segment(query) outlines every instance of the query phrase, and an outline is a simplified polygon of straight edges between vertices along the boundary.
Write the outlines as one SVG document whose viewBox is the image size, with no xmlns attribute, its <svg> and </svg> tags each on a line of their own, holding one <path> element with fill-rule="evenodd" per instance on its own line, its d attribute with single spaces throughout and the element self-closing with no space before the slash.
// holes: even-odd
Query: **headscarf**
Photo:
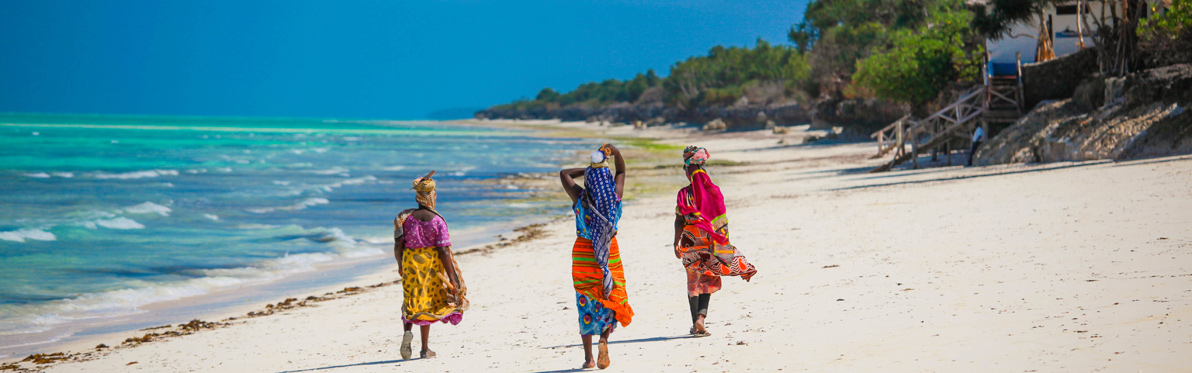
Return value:
<svg viewBox="0 0 1192 373">
<path fill-rule="evenodd" d="M 616 195 L 616 184 L 613 173 L 608 166 L 608 154 L 603 148 L 592 154 L 590 166 L 585 169 L 584 176 L 585 189 L 580 198 L 588 215 L 583 219 L 587 224 L 592 242 L 593 253 L 602 272 L 602 283 L 604 290 L 603 294 L 607 298 L 613 289 L 613 278 L 608 266 L 611 242 L 616 233 L 615 225 L 618 218 L 617 213 L 622 199 Z"/>
<path fill-rule="evenodd" d="M 690 205 L 681 193 L 678 203 L 679 213 L 685 215 L 694 214 L 700 218 L 693 223 L 709 234 L 718 244 L 728 244 L 727 232 L 722 233 L 717 230 L 727 225 L 727 212 L 722 194 L 719 187 L 713 183 L 710 177 L 702 166 L 709 157 L 709 153 L 704 147 L 688 146 L 684 152 L 684 160 L 687 165 L 697 165 L 698 168 L 690 172 L 689 179 L 691 183 Z"/>
<path fill-rule="evenodd" d="M 420 206 L 438 214 L 437 210 L 435 208 L 437 200 L 437 194 L 435 190 L 436 185 L 434 180 L 429 177 L 429 176 L 418 178 L 414 180 L 412 189 L 414 189 L 416 193 L 416 200 Z"/>
<path fill-rule="evenodd" d="M 689 165 L 693 164 L 702 165 L 710 158 L 710 154 L 706 148 L 694 146 L 688 146 L 684 151 L 684 161 L 685 165 Z"/>
</svg>

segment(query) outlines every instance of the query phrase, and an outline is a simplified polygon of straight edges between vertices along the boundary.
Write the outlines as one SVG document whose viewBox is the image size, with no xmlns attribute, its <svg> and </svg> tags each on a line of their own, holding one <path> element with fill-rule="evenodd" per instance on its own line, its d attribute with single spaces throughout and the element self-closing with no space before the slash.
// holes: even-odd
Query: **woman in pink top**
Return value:
<svg viewBox="0 0 1192 373">
<path fill-rule="evenodd" d="M 419 208 L 402 211 L 394 221 L 395 231 L 395 253 L 402 279 L 404 294 L 402 317 L 405 329 L 400 352 L 403 359 L 410 359 L 412 354 L 413 324 L 420 325 L 422 349 L 419 355 L 423 358 L 435 357 L 436 353 L 427 348 L 430 325 L 435 322 L 458 324 L 470 304 L 465 297 L 467 290 L 451 251 L 451 244 L 447 224 L 435 209 L 436 198 L 435 183 L 431 178 L 433 171 L 426 176 L 415 180 L 413 184 Z"/>
</svg>

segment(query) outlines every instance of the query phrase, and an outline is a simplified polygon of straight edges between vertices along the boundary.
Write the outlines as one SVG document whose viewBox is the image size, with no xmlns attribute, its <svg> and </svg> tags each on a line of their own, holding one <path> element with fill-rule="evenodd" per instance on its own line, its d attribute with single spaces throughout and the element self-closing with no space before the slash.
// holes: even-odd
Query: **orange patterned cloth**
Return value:
<svg viewBox="0 0 1192 373">
<path fill-rule="evenodd" d="M 603 271 L 597 263 L 592 247 L 592 241 L 578 236 L 573 247 L 572 257 L 573 259 L 572 272 L 574 288 L 576 292 L 589 298 L 600 302 L 607 308 L 616 313 L 615 318 L 623 326 L 629 325 L 634 314 L 628 302 L 628 297 L 625 288 L 626 282 L 618 245 L 615 237 L 611 240 L 608 266 L 613 278 L 613 289 L 607 297 L 603 294 Z"/>
<path fill-rule="evenodd" d="M 699 200 L 685 188 L 678 193 L 678 204 L 676 213 L 683 217 L 686 224 L 681 234 L 678 249 L 688 277 L 688 296 L 696 296 L 700 294 L 710 294 L 719 290 L 722 284 L 719 276 L 739 276 L 748 282 L 758 270 L 729 242 L 728 221 L 725 214 L 718 215 L 712 222 L 698 210 Z M 719 191 L 717 187 L 715 196 L 719 198 Z M 696 173 L 706 175 L 702 169 Z"/>
</svg>

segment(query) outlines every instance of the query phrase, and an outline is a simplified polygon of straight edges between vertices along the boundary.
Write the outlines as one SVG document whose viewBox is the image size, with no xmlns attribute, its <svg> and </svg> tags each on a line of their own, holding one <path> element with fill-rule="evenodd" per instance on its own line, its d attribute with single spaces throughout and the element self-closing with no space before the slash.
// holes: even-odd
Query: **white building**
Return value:
<svg viewBox="0 0 1192 373">
<path fill-rule="evenodd" d="M 1050 32 L 1043 33 L 1042 37 L 1047 38 L 1055 57 L 1075 53 L 1081 49 L 1094 46 L 1092 35 L 1098 23 L 1095 18 L 1099 18 L 1102 24 L 1112 24 L 1112 13 L 1108 7 L 1121 5 L 1112 1 L 1086 1 L 1083 9 L 1079 9 L 1076 2 L 1061 3 L 1057 5 L 1047 5 L 1043 12 L 1044 25 L 1049 25 Z M 1020 54 L 1022 64 L 1036 62 L 1036 54 L 1044 46 L 1040 44 L 1040 17 L 1034 17 L 1030 20 L 1012 25 L 1010 35 L 997 40 L 986 40 L 986 48 L 990 53 L 990 68 L 994 75 L 1014 75 L 1017 59 Z M 1152 9 L 1164 9 L 1170 6 L 1171 0 L 1148 0 L 1149 6 L 1145 12 L 1150 13 Z M 968 5 L 987 5 L 987 0 L 969 0 Z M 1085 18 L 1082 23 L 1081 16 Z"/>
</svg>

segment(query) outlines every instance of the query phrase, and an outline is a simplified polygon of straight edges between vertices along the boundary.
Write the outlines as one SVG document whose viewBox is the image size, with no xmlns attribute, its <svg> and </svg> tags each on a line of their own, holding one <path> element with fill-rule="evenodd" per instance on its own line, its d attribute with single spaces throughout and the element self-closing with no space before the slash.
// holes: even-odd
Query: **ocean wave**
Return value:
<svg viewBox="0 0 1192 373">
<path fill-rule="evenodd" d="M 53 177 L 68 178 L 73 178 L 74 174 L 70 172 L 54 172 L 50 173 L 42 172 L 36 172 L 30 173 L 23 174 L 23 176 L 33 178 L 49 178 Z"/>
<path fill-rule="evenodd" d="M 311 206 L 330 203 L 326 198 L 312 197 L 288 206 L 275 207 L 253 208 L 246 209 L 246 211 L 261 214 L 276 211 L 290 211 L 301 210 Z"/>
<path fill-rule="evenodd" d="M 137 171 L 113 174 L 100 172 L 93 174 L 94 177 L 98 179 L 135 179 L 156 177 L 163 176 L 175 176 L 180 173 L 176 170 L 148 170 L 146 171 Z"/>
<path fill-rule="evenodd" d="M 125 208 L 123 211 L 127 213 L 136 214 L 150 214 L 154 213 L 167 217 L 172 210 L 168 207 L 156 204 L 152 202 L 143 202 L 143 203 Z"/>
<path fill-rule="evenodd" d="M 214 221 L 218 221 L 219 219 L 219 217 L 217 215 L 213 214 L 203 214 L 203 216 L 209 219 Z"/>
<path fill-rule="evenodd" d="M 323 170 L 309 170 L 304 172 L 322 175 L 348 174 L 350 170 L 346 168 L 338 166 L 336 166 L 329 169 Z"/>
<path fill-rule="evenodd" d="M 347 179 L 337 182 L 321 186 L 317 188 L 328 193 L 334 189 L 339 188 L 345 185 L 357 185 L 372 181 L 378 180 L 375 176 L 369 175 L 357 178 Z"/>
<path fill-rule="evenodd" d="M 99 219 L 82 223 L 84 226 L 90 229 L 97 229 L 97 227 L 102 227 L 112 229 L 126 230 L 133 229 L 143 229 L 145 226 L 131 219 L 123 217 L 114 217 L 116 218 L 104 219 Z"/>
<path fill-rule="evenodd" d="M 140 308 L 151 304 L 204 295 L 223 288 L 272 282 L 294 274 L 315 271 L 320 264 L 342 259 L 349 259 L 384 254 L 383 250 L 373 245 L 364 245 L 338 228 L 316 228 L 308 230 L 300 227 L 294 228 L 308 232 L 319 241 L 335 249 L 329 252 L 289 254 L 245 267 L 205 269 L 195 271 L 200 277 L 175 282 L 159 283 L 135 281 L 129 283 L 122 289 L 80 295 L 74 298 L 58 300 L 35 305 L 24 305 L 14 306 L 0 312 L 0 336 L 42 332 L 50 330 L 53 326 L 82 320 L 135 314 L 145 312 Z"/>
<path fill-rule="evenodd" d="M 25 242 L 26 240 L 49 241 L 55 241 L 56 237 L 53 233 L 38 229 L 22 228 L 17 230 L 0 232 L 0 240 L 19 242 Z"/>
</svg>

